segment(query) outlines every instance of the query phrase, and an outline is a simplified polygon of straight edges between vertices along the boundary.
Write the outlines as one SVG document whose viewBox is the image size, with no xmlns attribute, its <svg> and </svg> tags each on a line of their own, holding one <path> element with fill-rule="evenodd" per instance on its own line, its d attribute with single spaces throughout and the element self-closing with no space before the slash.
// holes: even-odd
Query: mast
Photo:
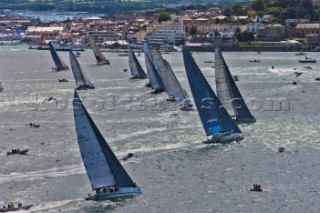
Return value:
<svg viewBox="0 0 320 213">
<path fill-rule="evenodd" d="M 244 100 L 236 84 L 233 79 L 230 71 L 223 57 L 219 48 L 216 48 L 215 53 L 215 65 L 216 85 L 217 95 L 219 99 L 231 117 L 235 117 L 237 122 L 255 122 L 255 118 L 253 117 Z"/>
<path fill-rule="evenodd" d="M 53 42 L 49 42 L 49 46 L 50 52 L 52 56 L 54 62 L 57 70 L 62 70 L 60 69 L 66 70 L 70 69 L 69 68 L 62 60 L 57 53 L 52 43 Z"/>
<path fill-rule="evenodd" d="M 129 61 L 129 65 L 131 73 L 133 77 L 138 77 L 145 78 L 146 76 L 146 75 L 138 60 L 135 55 L 130 46 L 128 46 L 128 50 L 129 56 L 128 54 Z"/>
<path fill-rule="evenodd" d="M 219 100 L 211 88 L 191 55 L 190 51 L 186 48 L 183 48 L 183 56 L 185 67 L 187 73 L 188 79 L 195 103 L 197 107 L 198 112 L 207 136 L 212 135 L 219 132 L 224 132 L 241 133 L 241 132 L 237 125 L 233 121 L 225 109 L 221 105 Z"/>
<path fill-rule="evenodd" d="M 152 55 L 148 46 L 147 42 L 144 42 L 144 47 L 145 61 L 147 69 L 148 75 L 150 82 L 149 82 L 152 88 L 158 90 L 165 91 L 165 88 L 161 79 L 158 72 L 155 67 Z"/>
<path fill-rule="evenodd" d="M 78 143 L 81 154 L 82 159 L 90 181 L 92 186 L 92 189 L 96 189 L 109 186 L 117 185 L 120 187 L 136 187 L 136 185 L 122 166 L 102 135 L 83 105 L 76 91 L 75 91 L 73 100 L 74 114 Z"/>
<path fill-rule="evenodd" d="M 90 45 L 92 48 L 94 55 L 96 59 L 97 63 L 102 64 L 110 64 L 109 59 L 108 61 L 97 46 L 92 36 L 90 34 L 88 37 Z"/>
<path fill-rule="evenodd" d="M 72 51 L 70 51 L 69 54 L 70 62 L 72 70 L 78 89 L 92 89 L 96 88 L 94 86 L 82 70 L 82 69 L 78 61 L 74 55 Z"/>
</svg>

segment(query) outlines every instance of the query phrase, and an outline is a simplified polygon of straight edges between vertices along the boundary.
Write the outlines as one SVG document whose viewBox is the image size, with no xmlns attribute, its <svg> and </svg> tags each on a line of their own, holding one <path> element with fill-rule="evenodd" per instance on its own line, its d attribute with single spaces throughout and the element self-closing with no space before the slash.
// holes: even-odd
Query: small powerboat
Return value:
<svg viewBox="0 0 320 213">
<path fill-rule="evenodd" d="M 70 82 L 66 79 L 58 79 L 59 82 Z"/>
<path fill-rule="evenodd" d="M 248 61 L 250 62 L 260 62 L 260 60 L 256 59 L 252 60 Z"/>
<path fill-rule="evenodd" d="M 14 203 L 10 203 L 9 202 L 8 207 L 4 206 L 1 209 L 0 207 L 0 212 L 6 212 L 17 211 L 24 210 L 28 210 L 34 205 L 32 204 L 28 205 L 24 206 L 23 207 L 21 203 L 17 204 L 19 205 L 15 207 L 13 204 Z"/>
<path fill-rule="evenodd" d="M 21 150 L 17 149 L 13 149 L 11 152 L 7 152 L 7 155 L 12 155 L 17 154 L 24 155 L 30 150 L 28 149 Z"/>
<path fill-rule="evenodd" d="M 249 190 L 251 191 L 258 192 L 262 192 L 263 191 L 260 185 L 255 184 L 252 186 L 254 187 Z"/>
</svg>

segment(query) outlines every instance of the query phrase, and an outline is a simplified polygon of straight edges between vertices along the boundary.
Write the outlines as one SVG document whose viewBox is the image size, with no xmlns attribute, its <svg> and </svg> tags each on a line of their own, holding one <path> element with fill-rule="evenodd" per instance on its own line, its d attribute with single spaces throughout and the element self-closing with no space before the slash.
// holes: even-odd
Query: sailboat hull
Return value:
<svg viewBox="0 0 320 213">
<path fill-rule="evenodd" d="M 88 85 L 80 85 L 76 87 L 75 90 L 83 90 L 94 89 L 96 88 Z"/>
<path fill-rule="evenodd" d="M 147 76 L 145 75 L 143 76 L 134 76 L 129 79 L 147 79 Z"/>
<path fill-rule="evenodd" d="M 208 142 L 215 143 L 228 143 L 234 141 L 240 141 L 244 139 L 244 137 L 242 133 L 219 133 L 212 135 L 212 138 L 208 140 Z"/>
<path fill-rule="evenodd" d="M 119 191 L 114 191 L 112 192 L 108 191 L 104 192 L 102 191 L 90 197 L 86 198 L 86 200 L 92 200 L 96 201 L 101 200 L 105 200 L 121 198 L 128 198 L 136 196 L 140 194 L 141 194 L 141 192 L 140 188 L 134 187 L 122 187 L 124 188 L 119 188 Z"/>
<path fill-rule="evenodd" d="M 108 61 L 102 61 L 98 62 L 97 60 L 96 65 L 108 65 L 111 63 Z"/>
<path fill-rule="evenodd" d="M 235 121 L 236 124 L 243 124 L 241 123 L 248 124 L 255 123 L 256 122 L 255 118 L 236 118 Z"/>
<path fill-rule="evenodd" d="M 54 67 L 51 69 L 58 71 L 65 71 L 69 70 L 69 67 L 67 66 L 65 67 Z"/>
</svg>

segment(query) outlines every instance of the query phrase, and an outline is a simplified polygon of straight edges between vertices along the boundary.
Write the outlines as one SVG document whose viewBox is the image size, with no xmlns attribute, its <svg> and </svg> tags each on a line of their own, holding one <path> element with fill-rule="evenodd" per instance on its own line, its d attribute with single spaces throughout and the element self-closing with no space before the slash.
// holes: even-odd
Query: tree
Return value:
<svg viewBox="0 0 320 213">
<path fill-rule="evenodd" d="M 197 28 L 194 26 L 192 26 L 190 30 L 190 34 L 191 36 L 195 36 L 197 33 Z"/>
<path fill-rule="evenodd" d="M 246 15 L 246 12 L 243 8 L 243 7 L 238 4 L 237 4 L 233 6 L 232 9 L 233 13 L 238 16 L 245 15 Z"/>
<path fill-rule="evenodd" d="M 256 0 L 252 2 L 250 6 L 253 10 L 258 11 L 264 11 L 266 6 L 264 0 Z"/>
<path fill-rule="evenodd" d="M 166 12 L 162 12 L 159 14 L 158 21 L 160 24 L 162 21 L 166 21 L 171 20 L 170 14 Z"/>
<path fill-rule="evenodd" d="M 296 18 L 296 12 L 295 8 L 291 7 L 287 7 L 289 8 L 286 8 L 283 10 L 282 11 L 280 14 L 280 16 L 282 20 L 287 19 L 292 19 Z"/>
<path fill-rule="evenodd" d="M 235 32 L 235 37 L 241 42 L 246 42 L 255 40 L 254 34 L 252 32 L 248 32 L 246 29 L 245 31 L 241 33 L 239 28 L 237 28 Z"/>
<path fill-rule="evenodd" d="M 298 3 L 298 7 L 300 7 L 306 10 L 310 13 L 314 12 L 313 11 L 313 5 L 311 0 L 301 0 L 299 4 Z"/>
<path fill-rule="evenodd" d="M 224 16 L 231 17 L 232 13 L 232 10 L 230 8 L 226 8 L 223 13 Z"/>
<path fill-rule="evenodd" d="M 302 8 L 298 8 L 296 12 L 297 18 L 306 18 L 310 19 L 310 15 L 307 10 Z"/>
<path fill-rule="evenodd" d="M 283 9 L 280 7 L 269 7 L 271 8 L 267 8 L 265 11 L 266 14 L 271 14 L 271 15 L 279 17 L 280 15 L 280 13 Z"/>
<path fill-rule="evenodd" d="M 251 17 L 252 16 L 257 14 L 258 13 L 254 10 L 250 10 L 249 12 L 248 10 L 247 16 Z"/>
</svg>

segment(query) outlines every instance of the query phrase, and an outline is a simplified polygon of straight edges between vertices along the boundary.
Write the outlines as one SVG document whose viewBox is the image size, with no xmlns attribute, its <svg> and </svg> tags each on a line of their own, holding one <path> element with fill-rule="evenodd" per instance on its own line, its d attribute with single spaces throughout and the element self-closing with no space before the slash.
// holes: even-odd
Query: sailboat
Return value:
<svg viewBox="0 0 320 213">
<path fill-rule="evenodd" d="M 49 46 L 50 52 L 52 56 L 55 66 L 55 67 L 51 68 L 58 71 L 70 70 L 69 69 L 69 68 L 63 61 L 59 56 L 56 51 L 52 43 L 53 42 L 49 42 Z"/>
<path fill-rule="evenodd" d="M 171 99 L 168 99 L 169 101 L 172 100 L 176 101 L 179 105 L 180 109 L 185 111 L 192 110 L 192 104 L 186 92 L 181 86 L 169 63 L 165 60 L 163 58 L 159 51 L 156 49 L 153 56 L 155 65 L 156 66 L 158 71 L 164 85 L 168 94 Z"/>
<path fill-rule="evenodd" d="M 216 87 L 217 97 L 225 108 L 230 116 L 235 119 L 236 123 L 252 123 L 256 121 L 252 115 L 245 102 L 237 86 L 234 81 L 229 69 L 219 48 L 216 48 L 215 53 L 215 65 Z"/>
<path fill-rule="evenodd" d="M 207 141 L 210 142 L 225 143 L 235 141 L 239 141 L 245 139 L 241 131 L 224 108 L 207 81 L 196 63 L 193 58 L 190 52 L 187 48 L 183 48 L 183 55 L 184 63 L 189 83 L 198 112 L 203 126 L 206 133 L 207 137 L 212 137 Z"/>
<path fill-rule="evenodd" d="M 141 191 L 133 181 L 123 167 L 109 146 L 85 108 L 82 103 L 76 91 L 75 90 L 73 102 L 74 115 L 77 137 L 79 147 L 82 159 L 93 190 L 95 190 L 96 194 L 88 196 L 87 200 L 96 200 L 94 201 L 121 198 L 132 197 L 141 194 Z"/>
<path fill-rule="evenodd" d="M 165 88 L 157 70 L 156 69 L 154 65 L 153 58 L 153 56 L 152 56 L 148 45 L 147 42 L 144 42 L 144 49 L 145 61 L 149 79 L 149 84 L 152 89 L 154 89 L 155 90 L 151 93 L 157 94 L 155 93 L 160 93 L 166 90 L 165 89 Z"/>
<path fill-rule="evenodd" d="M 76 85 L 76 90 L 82 90 L 91 89 L 95 89 L 94 85 L 93 85 L 84 72 L 83 72 L 81 67 L 75 56 L 71 50 L 69 53 L 70 62 L 73 74 L 75 79 Z"/>
<path fill-rule="evenodd" d="M 146 79 L 147 77 L 147 76 L 138 60 L 135 55 L 130 46 L 128 46 L 129 60 L 129 65 L 132 76 L 131 79 Z"/>
<path fill-rule="evenodd" d="M 88 38 L 90 45 L 93 51 L 94 55 L 96 59 L 96 64 L 99 65 L 110 64 L 109 59 L 108 61 L 97 46 L 92 36 L 90 35 L 89 34 Z"/>
</svg>

